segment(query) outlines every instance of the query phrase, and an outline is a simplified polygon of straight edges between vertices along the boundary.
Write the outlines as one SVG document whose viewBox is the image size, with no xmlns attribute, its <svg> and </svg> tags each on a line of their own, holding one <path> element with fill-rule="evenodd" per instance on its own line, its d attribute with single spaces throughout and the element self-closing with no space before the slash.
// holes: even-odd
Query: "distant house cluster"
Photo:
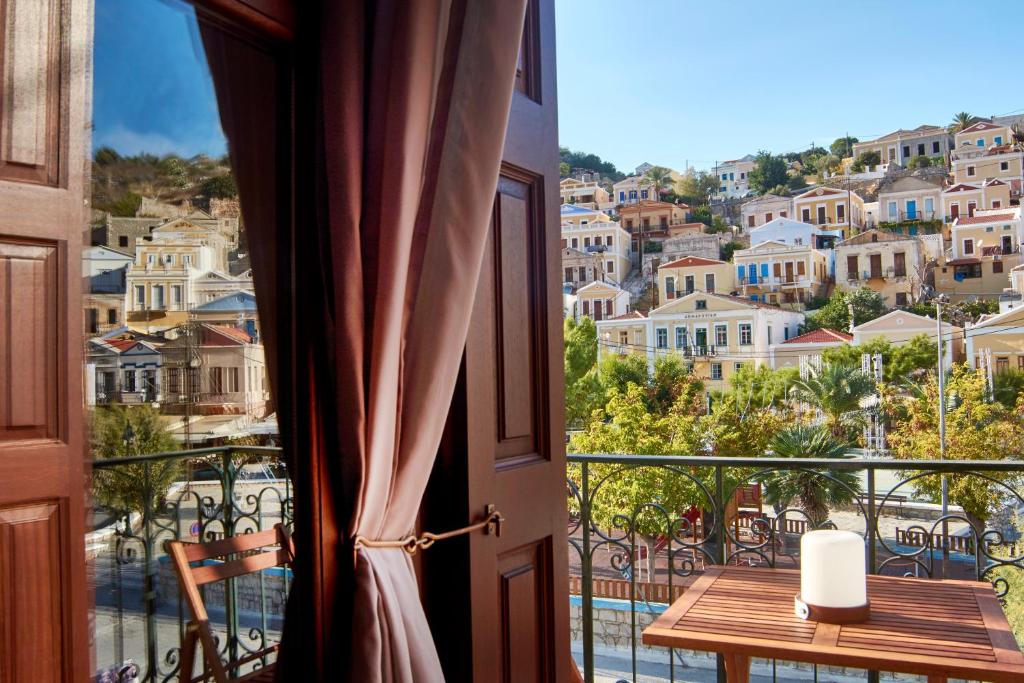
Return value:
<svg viewBox="0 0 1024 683">
<path fill-rule="evenodd" d="M 83 252 L 83 271 L 86 278 L 85 314 L 86 395 L 89 405 L 153 405 L 164 415 L 169 431 L 178 439 L 193 446 L 246 435 L 248 428 L 269 415 L 270 393 L 251 268 L 244 250 L 236 202 L 212 203 L 209 211 L 145 200 L 134 217 L 101 216 L 91 231 L 93 246 Z"/>
<path fill-rule="evenodd" d="M 752 155 L 715 164 L 716 187 L 708 198 L 713 211 L 717 202 L 734 208 L 725 231 L 694 220 L 695 210 L 683 203 L 662 201 L 664 188 L 656 188 L 644 163 L 629 177 L 614 183 L 592 177 L 561 180 L 564 314 L 569 318 L 591 317 L 597 322 L 601 353 L 639 353 L 652 360 L 665 353 L 679 354 L 711 386 L 724 382 L 742 365 L 777 367 L 813 363 L 828 346 L 859 342 L 880 335 L 901 344 L 913 330 L 936 336 L 936 321 L 902 310 L 938 295 L 953 303 L 982 299 L 1000 301 L 1001 313 L 950 330 L 953 358 L 969 360 L 975 367 L 1024 369 L 1024 335 L 1015 323 L 1024 294 L 1020 197 L 1024 190 L 1024 144 L 1015 119 L 995 117 L 968 124 L 953 134 L 943 126 L 923 125 L 854 144 L 839 173 L 795 193 L 756 195 L 749 182 L 757 161 Z M 864 287 L 879 293 L 893 313 L 854 330 L 821 330 L 802 335 L 804 316 L 838 290 L 854 291 Z M 678 188 L 686 175 L 670 170 L 667 189 Z M 857 158 L 877 158 L 877 163 L 855 165 Z"/>
</svg>

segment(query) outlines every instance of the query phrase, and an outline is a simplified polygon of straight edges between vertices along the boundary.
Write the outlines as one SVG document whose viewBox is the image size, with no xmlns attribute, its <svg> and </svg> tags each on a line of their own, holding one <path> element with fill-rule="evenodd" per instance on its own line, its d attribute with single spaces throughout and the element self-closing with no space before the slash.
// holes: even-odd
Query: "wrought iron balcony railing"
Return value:
<svg viewBox="0 0 1024 683">
<path fill-rule="evenodd" d="M 94 492 L 94 525 L 87 537 L 87 550 L 92 566 L 95 585 L 95 633 L 97 666 L 104 670 L 132 659 L 140 669 L 138 680 L 144 683 L 178 681 L 181 637 L 190 616 L 178 590 L 178 583 L 163 547 L 168 540 L 205 541 L 266 529 L 279 522 L 292 523 L 292 491 L 279 448 L 226 446 L 165 453 L 96 460 L 92 464 Z M 287 570 L 275 569 L 204 586 L 205 599 L 225 660 L 262 649 L 280 632 L 291 576 Z"/>
<path fill-rule="evenodd" d="M 911 461 L 868 458 L 832 459 L 748 458 L 572 454 L 568 456 L 569 553 L 574 649 L 588 683 L 595 679 L 595 654 L 601 657 L 603 673 L 614 671 L 614 678 L 680 681 L 711 680 L 725 680 L 723 664 L 709 656 L 699 661 L 693 653 L 645 648 L 640 641 L 641 631 L 709 565 L 734 564 L 786 568 L 799 567 L 799 536 L 810 529 L 840 527 L 863 534 L 869 573 L 991 581 L 1003 601 L 1012 590 L 1024 590 L 1024 551 L 1016 538 L 993 522 L 982 528 L 955 505 L 942 517 L 939 505 L 914 501 L 916 486 L 943 477 L 976 479 L 1009 508 L 1024 509 L 1019 481 L 1024 480 L 1024 461 Z M 752 484 L 781 474 L 799 478 L 803 487 L 821 484 L 849 502 L 811 512 L 798 505 L 769 505 Z M 786 663 L 773 661 L 763 672 L 778 681 L 791 680 Z M 651 491 L 649 498 L 637 498 L 636 487 Z M 878 681 L 879 672 L 860 672 L 870 681 Z M 619 485 L 628 477 L 643 484 Z"/>
</svg>

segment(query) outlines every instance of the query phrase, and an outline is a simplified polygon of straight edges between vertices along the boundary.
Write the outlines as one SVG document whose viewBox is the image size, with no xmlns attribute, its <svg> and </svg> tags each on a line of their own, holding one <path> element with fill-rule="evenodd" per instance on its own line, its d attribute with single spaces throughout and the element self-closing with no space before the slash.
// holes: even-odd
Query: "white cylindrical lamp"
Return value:
<svg viewBox="0 0 1024 683">
<path fill-rule="evenodd" d="M 804 534 L 801 540 L 801 583 L 800 594 L 795 597 L 795 614 L 802 619 L 836 624 L 853 623 L 868 620 L 870 611 L 867 593 L 864 538 L 854 532 L 838 530 L 816 530 Z"/>
</svg>

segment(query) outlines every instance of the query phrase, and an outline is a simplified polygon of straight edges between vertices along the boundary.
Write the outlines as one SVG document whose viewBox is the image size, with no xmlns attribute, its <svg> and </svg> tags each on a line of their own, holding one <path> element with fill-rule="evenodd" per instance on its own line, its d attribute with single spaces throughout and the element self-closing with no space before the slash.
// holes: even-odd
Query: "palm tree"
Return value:
<svg viewBox="0 0 1024 683">
<path fill-rule="evenodd" d="M 1011 140 L 1015 151 L 1020 151 L 1024 150 L 1024 127 L 1022 127 L 1020 123 L 1015 123 L 1011 125 Z"/>
<path fill-rule="evenodd" d="M 967 128 L 981 120 L 980 117 L 974 116 L 967 112 L 960 112 L 955 114 L 951 123 L 949 124 L 948 129 L 949 133 L 954 134 Z"/>
<path fill-rule="evenodd" d="M 825 417 L 825 425 L 833 436 L 841 439 L 847 437 L 850 430 L 862 424 L 864 419 L 861 407 L 862 401 L 873 394 L 875 390 L 874 380 L 859 369 L 848 365 L 826 363 L 818 370 L 813 370 L 806 380 L 800 380 L 794 384 L 793 393 L 796 398 L 818 409 Z"/>
<path fill-rule="evenodd" d="M 861 492 L 860 478 L 855 471 L 839 471 L 817 470 L 812 471 L 779 469 L 768 472 L 760 477 L 767 502 L 782 508 L 798 505 L 816 528 L 828 520 L 830 508 L 851 503 Z M 771 443 L 771 453 L 774 457 L 787 458 L 811 458 L 840 459 L 844 457 L 848 444 L 838 439 L 825 427 L 796 424 L 777 432 Z"/>
<path fill-rule="evenodd" d="M 642 178 L 650 183 L 654 191 L 654 199 L 660 200 L 662 191 L 673 184 L 670 169 L 659 166 L 650 167 Z"/>
</svg>

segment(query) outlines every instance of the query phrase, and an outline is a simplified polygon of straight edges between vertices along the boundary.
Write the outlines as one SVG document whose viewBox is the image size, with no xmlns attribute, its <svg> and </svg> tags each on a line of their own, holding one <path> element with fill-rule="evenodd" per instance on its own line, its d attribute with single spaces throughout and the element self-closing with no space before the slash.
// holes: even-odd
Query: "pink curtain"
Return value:
<svg viewBox="0 0 1024 683">
<path fill-rule="evenodd" d="M 297 576 L 286 619 L 281 680 L 336 680 L 429 682 L 443 679 L 409 556 L 399 548 L 360 548 L 354 555 L 351 539 L 358 535 L 377 540 L 398 540 L 413 529 L 454 391 L 489 226 L 513 88 L 526 0 L 323 1 L 308 22 L 317 27 L 316 171 L 308 178 L 297 168 L 296 180 L 314 186 L 315 225 L 300 225 L 296 240 L 296 318 L 301 326 L 293 358 L 277 360 L 298 370 L 278 381 L 295 389 L 292 425 L 302 446 L 291 454 L 296 503 Z M 227 59 L 210 59 L 234 162 L 243 162 L 242 145 L 259 144 L 245 118 L 245 88 L 258 88 L 258 77 L 244 74 Z M 258 226 L 249 238 L 254 261 L 274 263 L 274 230 Z M 244 212 L 248 210 L 246 190 L 255 186 L 254 169 L 238 172 Z M 208 54 L 220 44 L 203 31 Z M 224 114 L 224 99 L 234 99 L 233 118 Z"/>
</svg>

